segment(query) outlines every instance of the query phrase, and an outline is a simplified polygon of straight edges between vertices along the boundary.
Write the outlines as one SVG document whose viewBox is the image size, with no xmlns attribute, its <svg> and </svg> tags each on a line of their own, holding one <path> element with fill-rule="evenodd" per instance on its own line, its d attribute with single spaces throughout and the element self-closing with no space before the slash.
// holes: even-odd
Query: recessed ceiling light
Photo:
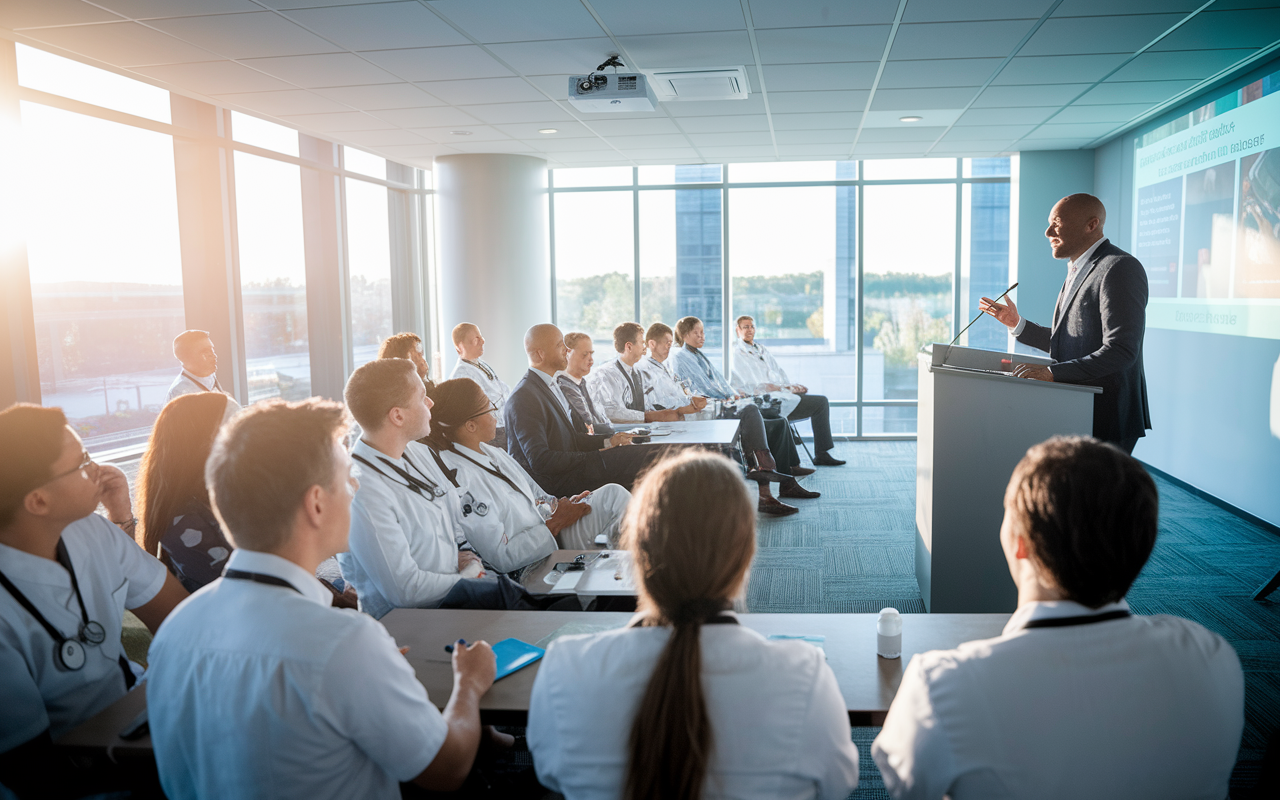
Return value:
<svg viewBox="0 0 1280 800">
<path fill-rule="evenodd" d="M 922 121 L 922 116 L 910 115 L 900 117 L 900 122 L 911 123 Z"/>
<path fill-rule="evenodd" d="M 538 133 L 543 134 L 554 134 L 558 132 L 558 129 L 552 128 L 546 128 L 542 129 L 538 129 Z"/>
<path fill-rule="evenodd" d="M 472 135 L 474 131 L 464 130 L 455 130 L 450 132 L 453 135 L 457 135 L 461 136 Z"/>
</svg>

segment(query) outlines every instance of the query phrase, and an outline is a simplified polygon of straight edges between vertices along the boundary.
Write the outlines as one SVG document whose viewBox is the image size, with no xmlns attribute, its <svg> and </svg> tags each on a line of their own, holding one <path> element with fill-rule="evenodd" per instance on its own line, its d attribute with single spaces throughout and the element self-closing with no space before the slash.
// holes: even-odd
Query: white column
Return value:
<svg viewBox="0 0 1280 800">
<path fill-rule="evenodd" d="M 513 154 L 459 154 L 436 158 L 436 209 L 443 332 L 444 378 L 457 362 L 449 335 L 455 325 L 466 320 L 479 326 L 487 342 L 485 357 L 503 379 L 513 386 L 528 367 L 523 348 L 523 334 L 532 325 L 551 321 L 551 294 L 548 243 L 547 163 L 543 159 Z"/>
</svg>

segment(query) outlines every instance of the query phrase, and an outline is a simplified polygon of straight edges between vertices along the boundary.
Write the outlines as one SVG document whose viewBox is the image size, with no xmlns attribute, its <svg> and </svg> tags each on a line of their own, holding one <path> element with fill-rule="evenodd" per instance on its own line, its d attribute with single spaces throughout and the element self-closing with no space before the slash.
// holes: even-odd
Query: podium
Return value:
<svg viewBox="0 0 1280 800">
<path fill-rule="evenodd" d="M 1050 365 L 1051 359 L 935 343 L 919 355 L 918 436 L 915 564 L 917 580 L 926 609 L 931 613 L 990 613 L 1015 611 L 1017 594 L 999 541 L 1004 493 L 1013 470 L 1028 448 L 1055 435 L 1091 435 L 1094 397 L 1103 390 L 1098 387 L 1030 380 L 1006 374 L 1016 364 Z"/>
</svg>

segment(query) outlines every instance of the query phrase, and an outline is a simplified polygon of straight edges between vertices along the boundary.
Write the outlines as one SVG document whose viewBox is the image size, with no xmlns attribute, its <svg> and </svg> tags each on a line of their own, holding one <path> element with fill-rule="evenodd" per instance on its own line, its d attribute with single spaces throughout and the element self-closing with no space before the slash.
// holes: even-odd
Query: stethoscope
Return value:
<svg viewBox="0 0 1280 800">
<path fill-rule="evenodd" d="M 415 476 L 382 457 L 378 459 L 407 482 L 406 484 L 399 484 L 375 465 L 358 454 L 353 454 L 352 458 L 367 466 L 389 481 L 404 486 L 420 496 L 424 496 L 434 503 L 437 498 L 445 497 L 446 490 L 433 481 L 409 459 L 407 454 L 403 455 L 404 460 L 420 474 L 422 478 Z"/>
<path fill-rule="evenodd" d="M 78 585 L 78 581 L 64 543 L 60 540 L 56 549 L 57 560 L 69 573 L 72 587 L 81 612 L 81 622 L 75 639 L 68 638 L 48 621 L 22 592 L 0 571 L 0 582 L 28 613 L 38 621 L 55 641 L 54 653 L 56 666 L 65 671 L 77 671 L 84 667 L 87 658 L 84 645 L 99 646 L 106 640 L 106 629 L 98 622 L 90 619 Z"/>
</svg>

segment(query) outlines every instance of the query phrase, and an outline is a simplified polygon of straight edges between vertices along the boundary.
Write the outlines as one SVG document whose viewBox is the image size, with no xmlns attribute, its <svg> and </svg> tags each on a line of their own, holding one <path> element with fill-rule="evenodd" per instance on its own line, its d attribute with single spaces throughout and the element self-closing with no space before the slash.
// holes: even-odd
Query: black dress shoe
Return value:
<svg viewBox="0 0 1280 800">
<path fill-rule="evenodd" d="M 816 470 L 798 465 L 796 465 L 785 469 L 791 476 L 796 477 L 806 476 L 814 474 Z"/>
<path fill-rule="evenodd" d="M 778 495 L 781 497 L 795 499 L 813 499 L 821 496 L 819 492 L 807 490 L 795 481 L 793 480 L 789 482 L 781 484 Z"/>
<path fill-rule="evenodd" d="M 786 516 L 800 512 L 798 508 L 781 502 L 775 498 L 771 497 L 761 497 L 758 502 L 758 512 L 773 516 Z"/>
<path fill-rule="evenodd" d="M 841 466 L 846 464 L 846 461 L 837 459 L 831 456 L 829 452 L 823 452 L 813 458 L 813 463 L 817 466 Z"/>
</svg>

